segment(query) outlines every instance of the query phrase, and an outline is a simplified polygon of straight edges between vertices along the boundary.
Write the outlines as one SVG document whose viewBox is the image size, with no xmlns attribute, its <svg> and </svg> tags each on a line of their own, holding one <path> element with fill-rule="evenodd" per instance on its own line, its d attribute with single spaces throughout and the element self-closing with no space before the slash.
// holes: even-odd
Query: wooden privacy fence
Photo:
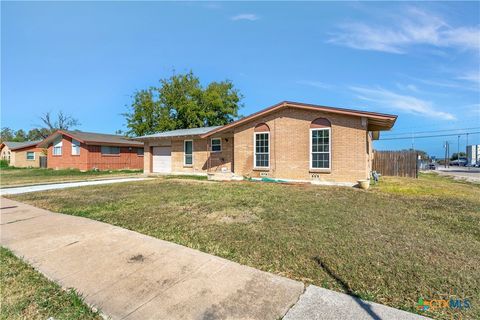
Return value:
<svg viewBox="0 0 480 320">
<path fill-rule="evenodd" d="M 382 175 L 387 176 L 397 176 L 417 178 L 418 176 L 417 152 L 413 151 L 375 151 L 372 166 L 372 170 L 376 171 Z"/>
</svg>

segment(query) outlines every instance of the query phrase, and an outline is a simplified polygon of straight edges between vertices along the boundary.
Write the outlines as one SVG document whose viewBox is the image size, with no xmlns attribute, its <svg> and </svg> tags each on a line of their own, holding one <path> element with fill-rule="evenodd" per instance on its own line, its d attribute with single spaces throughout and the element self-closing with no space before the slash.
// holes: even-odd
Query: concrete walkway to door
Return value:
<svg viewBox="0 0 480 320">
<path fill-rule="evenodd" d="M 74 287 L 84 296 L 87 303 L 98 308 L 105 314 L 114 319 L 277 319 L 283 316 L 305 290 L 302 283 L 261 271 L 208 254 L 121 228 L 84 218 L 55 213 L 18 202 L 1 198 L 1 245 L 7 247 L 49 278 L 55 281 L 65 288 Z"/>
</svg>

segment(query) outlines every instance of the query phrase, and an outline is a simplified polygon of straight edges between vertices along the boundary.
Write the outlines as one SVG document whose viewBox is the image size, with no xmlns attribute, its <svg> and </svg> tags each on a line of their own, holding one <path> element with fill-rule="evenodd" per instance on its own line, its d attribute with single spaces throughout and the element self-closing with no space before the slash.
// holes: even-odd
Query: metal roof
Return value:
<svg viewBox="0 0 480 320">
<path fill-rule="evenodd" d="M 213 130 L 215 130 L 222 127 L 223 126 L 212 126 L 210 127 L 193 128 L 187 129 L 180 129 L 169 131 L 162 132 L 158 133 L 134 138 L 134 139 L 153 138 L 163 138 L 174 137 L 189 136 L 200 135 L 205 134 Z"/>
<path fill-rule="evenodd" d="M 5 144 L 11 150 L 24 148 L 26 147 L 35 146 L 42 141 L 40 140 L 36 141 L 28 141 L 22 142 L 4 141 L 3 144 Z"/>
</svg>

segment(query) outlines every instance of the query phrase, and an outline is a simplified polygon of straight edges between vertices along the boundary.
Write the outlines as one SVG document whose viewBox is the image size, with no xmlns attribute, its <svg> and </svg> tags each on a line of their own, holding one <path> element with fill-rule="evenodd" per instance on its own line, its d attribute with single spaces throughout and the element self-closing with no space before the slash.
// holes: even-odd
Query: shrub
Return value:
<svg viewBox="0 0 480 320">
<path fill-rule="evenodd" d="M 9 164 L 8 160 L 2 159 L 0 161 L 0 168 L 5 168 L 9 166 Z"/>
</svg>

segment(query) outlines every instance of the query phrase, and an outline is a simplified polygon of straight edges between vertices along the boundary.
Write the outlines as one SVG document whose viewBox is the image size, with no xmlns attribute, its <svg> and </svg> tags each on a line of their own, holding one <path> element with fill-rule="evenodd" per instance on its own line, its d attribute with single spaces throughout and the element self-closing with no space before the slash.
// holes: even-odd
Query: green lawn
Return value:
<svg viewBox="0 0 480 320">
<path fill-rule="evenodd" d="M 433 175 L 422 175 L 417 180 L 402 178 L 384 178 L 380 184 L 367 191 L 344 187 L 327 187 L 307 185 L 287 185 L 257 182 L 237 182 L 219 183 L 191 180 L 163 179 L 125 184 L 107 185 L 20 195 L 12 198 L 55 211 L 103 221 L 230 259 L 250 266 L 335 290 L 352 293 L 364 298 L 413 312 L 420 297 L 427 299 L 451 297 L 468 298 L 473 306 L 462 312 L 440 309 L 424 314 L 445 320 L 462 315 L 463 319 L 480 317 L 480 186 Z"/>
<path fill-rule="evenodd" d="M 75 181 L 95 179 L 131 175 L 137 175 L 143 171 L 139 170 L 128 170 L 106 171 L 89 171 L 83 172 L 76 169 L 67 169 L 59 170 L 35 168 L 15 168 L 10 167 L 6 168 L 0 168 L 0 185 L 3 187 L 10 187 L 14 186 L 35 184 L 48 183 L 62 181 Z"/>
<path fill-rule="evenodd" d="M 52 317 L 57 320 L 64 319 L 102 319 L 99 315 L 91 310 L 74 291 L 64 291 L 56 284 L 50 281 L 27 264 L 15 256 L 7 249 L 0 247 L 0 270 L 1 306 L 0 319 L 38 319 L 44 320 Z"/>
</svg>

